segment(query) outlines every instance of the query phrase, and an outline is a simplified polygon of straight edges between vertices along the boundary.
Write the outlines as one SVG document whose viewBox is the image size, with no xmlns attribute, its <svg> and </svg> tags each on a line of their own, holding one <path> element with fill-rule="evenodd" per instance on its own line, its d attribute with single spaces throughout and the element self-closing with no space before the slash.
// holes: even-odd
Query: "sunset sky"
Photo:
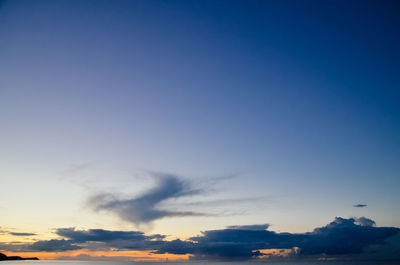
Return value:
<svg viewBox="0 0 400 265">
<path fill-rule="evenodd" d="M 2 0 L 0 6 L 0 251 L 9 255 L 36 256 L 45 259 L 120 259 L 124 260 L 229 259 L 263 258 L 276 255 L 299 256 L 337 255 L 369 258 L 372 253 L 395 253 L 400 260 L 400 33 L 400 1 L 243 1 L 162 1 L 60 0 L 54 1 Z M 335 242 L 321 240 L 325 235 L 347 241 L 340 233 L 344 228 L 355 243 L 343 251 Z M 233 237 L 236 249 L 230 246 Z"/>
</svg>

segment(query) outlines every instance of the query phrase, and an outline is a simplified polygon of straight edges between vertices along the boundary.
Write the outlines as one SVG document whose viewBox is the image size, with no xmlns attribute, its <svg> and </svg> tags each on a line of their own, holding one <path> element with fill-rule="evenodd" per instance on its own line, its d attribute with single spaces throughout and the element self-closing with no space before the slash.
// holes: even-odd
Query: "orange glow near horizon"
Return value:
<svg viewBox="0 0 400 265">
<path fill-rule="evenodd" d="M 292 254 L 298 253 L 299 249 L 298 247 L 295 247 L 291 249 L 259 249 L 260 253 L 264 254 L 264 256 L 259 257 L 262 259 L 267 259 L 271 257 L 287 257 Z"/>
<path fill-rule="evenodd" d="M 20 256 L 26 258 L 32 257 L 36 257 L 42 260 L 72 259 L 103 260 L 110 260 L 133 261 L 151 261 L 153 262 L 169 260 L 174 261 L 179 261 L 188 260 L 190 255 L 162 254 L 155 254 L 150 251 L 91 251 L 87 249 L 82 249 L 78 250 L 69 251 L 61 252 L 18 252 L 2 251 L 5 255 L 10 256 Z"/>
</svg>

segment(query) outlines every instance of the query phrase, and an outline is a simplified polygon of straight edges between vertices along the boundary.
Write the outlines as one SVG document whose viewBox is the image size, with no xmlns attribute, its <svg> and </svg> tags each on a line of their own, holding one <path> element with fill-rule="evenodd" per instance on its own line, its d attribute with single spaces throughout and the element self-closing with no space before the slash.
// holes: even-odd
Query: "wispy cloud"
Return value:
<svg viewBox="0 0 400 265">
<path fill-rule="evenodd" d="M 228 226 L 227 229 L 240 230 L 247 230 L 245 231 L 251 230 L 258 231 L 267 230 L 270 225 L 268 224 L 263 224 L 259 225 L 244 225 Z"/>
<path fill-rule="evenodd" d="M 13 232 L 8 230 L 4 230 L 0 228 L 0 234 L 7 234 L 15 236 L 33 236 L 37 235 L 36 233 L 26 232 Z"/>
<path fill-rule="evenodd" d="M 141 195 L 136 197 L 125 199 L 119 198 L 119 195 L 108 193 L 101 193 L 89 198 L 88 205 L 93 209 L 97 211 L 101 211 L 103 210 L 114 214 L 123 220 L 130 222 L 137 225 L 150 223 L 156 220 L 168 217 L 185 216 L 203 216 L 207 214 L 198 212 L 162 209 L 161 204 L 169 200 L 184 197 L 196 195 L 204 192 L 200 189 L 193 188 L 189 182 L 182 180 L 175 175 L 159 175 L 157 178 L 157 185 L 153 188 Z"/>
<path fill-rule="evenodd" d="M 62 177 L 65 178 L 71 177 L 74 176 L 79 173 L 83 171 L 88 169 L 93 164 L 89 163 L 80 163 L 82 164 L 77 164 L 71 165 L 67 168 L 60 172 L 59 172 Z"/>
</svg>

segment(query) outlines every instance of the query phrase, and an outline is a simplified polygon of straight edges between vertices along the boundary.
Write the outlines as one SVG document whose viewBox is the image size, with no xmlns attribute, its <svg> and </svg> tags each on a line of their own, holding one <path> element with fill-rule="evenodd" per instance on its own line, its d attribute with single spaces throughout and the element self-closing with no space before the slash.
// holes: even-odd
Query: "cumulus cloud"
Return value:
<svg viewBox="0 0 400 265">
<path fill-rule="evenodd" d="M 133 223 L 137 225 L 142 224 L 147 224 L 155 220 L 167 217 L 186 216 L 202 216 L 206 214 L 190 211 L 183 211 L 162 209 L 160 205 L 164 202 L 171 199 L 176 199 L 182 197 L 189 196 L 201 193 L 202 191 L 198 189 L 193 189 L 189 183 L 180 179 L 174 175 L 165 175 L 163 176 L 159 176 L 157 186 L 146 192 L 140 196 L 128 199 L 122 199 L 113 194 L 107 193 L 99 194 L 90 198 L 88 204 L 92 208 L 97 211 L 104 210 L 109 212 L 115 214 L 123 220 Z"/>
<path fill-rule="evenodd" d="M 367 206 L 367 204 L 356 204 L 354 205 L 353 206 L 353 207 L 360 208 L 368 207 Z"/>
<path fill-rule="evenodd" d="M 354 218 L 355 222 L 360 225 L 365 226 L 374 226 L 376 225 L 375 221 L 372 220 L 368 218 L 364 217 L 359 217 L 361 218 Z"/>
<path fill-rule="evenodd" d="M 298 254 L 300 257 L 320 255 L 350 255 L 363 253 L 363 250 L 369 246 L 378 246 L 386 244 L 387 239 L 399 233 L 400 229 L 392 227 L 373 227 L 374 222 L 368 218 L 348 219 L 337 217 L 334 221 L 323 227 L 317 228 L 312 232 L 299 234 L 285 233 L 278 233 L 266 230 L 267 225 L 253 226 L 248 226 L 252 229 L 247 229 L 247 226 L 228 227 L 227 229 L 206 231 L 200 236 L 191 238 L 191 241 L 174 242 L 168 243 L 157 251 L 159 253 L 177 253 L 193 254 L 195 258 L 200 259 L 227 260 L 237 260 L 248 259 L 264 255 L 258 250 L 265 249 L 288 249 L 299 248 Z"/>
<path fill-rule="evenodd" d="M 309 255 L 312 254 L 317 254 L 338 255 L 362 253 L 364 248 L 373 244 L 383 244 L 386 239 L 397 234 L 400 230 L 399 228 L 389 227 L 373 227 L 374 222 L 367 218 L 361 218 L 357 219 L 351 218 L 348 219 L 337 217 L 333 222 L 323 227 L 315 229 L 312 233 L 305 234 L 305 239 L 298 245 L 301 249 L 301 254 Z"/>
</svg>

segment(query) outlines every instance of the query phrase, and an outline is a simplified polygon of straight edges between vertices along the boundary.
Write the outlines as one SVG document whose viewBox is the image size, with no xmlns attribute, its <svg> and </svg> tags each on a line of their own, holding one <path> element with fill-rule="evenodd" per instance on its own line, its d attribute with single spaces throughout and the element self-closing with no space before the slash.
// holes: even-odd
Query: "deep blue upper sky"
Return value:
<svg viewBox="0 0 400 265">
<path fill-rule="evenodd" d="M 259 209 L 249 213 L 251 219 L 241 218 L 242 223 L 256 222 L 255 217 L 292 230 L 324 224 L 337 215 L 368 215 L 379 223 L 399 226 L 400 142 L 400 33 L 399 1 L 2 1 L 0 7 L 0 111 L 1 137 L 0 160 L 5 162 L 0 174 L 7 178 L 4 185 L 12 186 L 23 181 L 40 190 L 43 201 L 57 193 L 65 200 L 65 207 L 72 212 L 73 206 L 68 206 L 69 195 L 55 174 L 71 166 L 80 164 L 111 165 L 113 177 L 137 170 L 177 173 L 189 179 L 237 174 L 224 188 L 224 192 L 231 197 L 241 192 L 242 196 L 271 196 L 277 207 L 264 212 Z M 28 202 L 8 199 L 17 209 Z M 369 205 L 366 209 L 353 209 L 352 204 L 365 203 Z M 303 224 L 290 224 L 290 217 L 297 216 Z M 98 188 L 106 188 L 109 183 L 105 179 Z"/>
</svg>

